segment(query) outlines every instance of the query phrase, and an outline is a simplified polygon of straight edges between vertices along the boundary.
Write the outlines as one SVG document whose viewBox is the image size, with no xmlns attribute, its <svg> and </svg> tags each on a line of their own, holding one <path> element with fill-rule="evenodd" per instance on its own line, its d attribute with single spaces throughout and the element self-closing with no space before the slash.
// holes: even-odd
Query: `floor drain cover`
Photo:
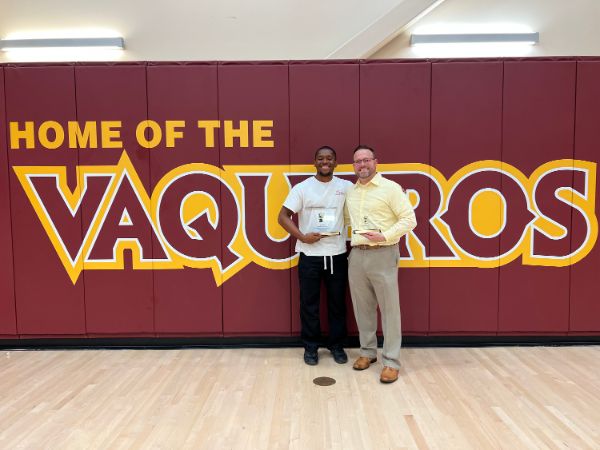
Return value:
<svg viewBox="0 0 600 450">
<path fill-rule="evenodd" d="M 314 385 L 315 384 L 321 386 L 328 386 L 332 385 L 336 383 L 336 380 L 332 378 L 328 377 L 318 377 L 313 380 Z"/>
</svg>

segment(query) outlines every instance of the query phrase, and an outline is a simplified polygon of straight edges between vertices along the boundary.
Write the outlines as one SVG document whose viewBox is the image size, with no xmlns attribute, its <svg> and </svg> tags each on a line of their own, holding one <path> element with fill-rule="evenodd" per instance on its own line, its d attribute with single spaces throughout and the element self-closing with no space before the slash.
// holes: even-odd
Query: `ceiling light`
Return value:
<svg viewBox="0 0 600 450">
<path fill-rule="evenodd" d="M 520 43 L 535 44 L 539 43 L 539 32 L 530 32 L 528 33 L 468 33 L 458 34 L 454 33 L 450 34 L 412 34 L 410 41 L 411 45 L 429 44 L 454 44 L 477 43 Z"/>
<path fill-rule="evenodd" d="M 121 37 L 81 37 L 79 38 L 47 38 L 25 39 L 4 39 L 0 40 L 0 50 L 8 51 L 9 50 L 40 48 L 91 48 L 114 49 L 124 49 L 124 39 Z"/>
</svg>

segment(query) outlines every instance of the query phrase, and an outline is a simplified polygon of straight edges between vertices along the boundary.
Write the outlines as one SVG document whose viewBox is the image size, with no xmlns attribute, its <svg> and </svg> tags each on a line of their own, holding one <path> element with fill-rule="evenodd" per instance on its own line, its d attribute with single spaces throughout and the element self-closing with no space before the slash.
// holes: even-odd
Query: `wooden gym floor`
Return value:
<svg viewBox="0 0 600 450">
<path fill-rule="evenodd" d="M 351 370 L 351 362 L 358 354 L 358 349 L 349 349 L 350 363 L 338 366 L 326 350 L 320 350 L 320 365 L 311 368 L 302 362 L 302 349 L 73 350 L 59 351 L 3 351 L 0 355 L 0 448 L 63 449 L 127 448 L 196 449 L 428 449 L 536 449 L 541 448 L 600 449 L 600 346 L 551 347 L 405 348 L 402 355 L 404 366 L 396 383 L 387 386 L 379 383 L 380 362 L 361 372 Z M 315 386 L 313 379 L 320 376 L 335 378 L 335 385 Z"/>
</svg>

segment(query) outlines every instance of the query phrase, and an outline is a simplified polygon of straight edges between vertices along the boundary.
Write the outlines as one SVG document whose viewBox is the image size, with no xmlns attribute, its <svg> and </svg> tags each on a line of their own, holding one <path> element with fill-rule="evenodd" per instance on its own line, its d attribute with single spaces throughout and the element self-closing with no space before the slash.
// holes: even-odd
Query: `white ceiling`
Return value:
<svg viewBox="0 0 600 450">
<path fill-rule="evenodd" d="M 25 61 L 84 60 L 244 60 L 354 58 L 391 58 L 492 56 L 600 55 L 600 0 L 292 0 L 180 0 L 169 2 L 146 0 L 0 0 L 0 38 L 56 36 L 68 33 L 81 35 L 109 31 L 125 38 L 125 51 L 97 52 L 85 51 L 12 53 L 0 52 L 0 62 Z M 523 27 L 540 33 L 540 45 L 520 49 L 515 55 L 508 49 L 483 46 L 471 54 L 458 47 L 418 49 L 409 45 L 410 32 L 425 28 L 438 33 L 449 28 L 466 32 L 478 29 L 501 31 L 506 25 Z"/>
<path fill-rule="evenodd" d="M 125 52 L 112 52 L 95 57 L 93 52 L 78 53 L 74 59 L 166 60 L 246 60 L 352 58 L 367 56 L 397 34 L 409 21 L 441 0 L 253 0 L 225 0 L 215 1 L 181 0 L 170 2 L 139 0 L 62 0 L 44 1 L 22 0 L 0 0 L 0 38 L 52 35 L 77 32 L 87 34 L 101 29 L 110 30 L 125 38 L 126 48 Z M 56 56 L 46 51 L 41 54 L 14 54 L 0 53 L 0 62 L 41 58 L 73 59 L 72 52 Z"/>
</svg>

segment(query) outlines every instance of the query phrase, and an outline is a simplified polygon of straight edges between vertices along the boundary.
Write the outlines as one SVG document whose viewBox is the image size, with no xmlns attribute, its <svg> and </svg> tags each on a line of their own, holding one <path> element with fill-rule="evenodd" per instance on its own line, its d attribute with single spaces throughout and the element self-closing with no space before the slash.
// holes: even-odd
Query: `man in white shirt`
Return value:
<svg viewBox="0 0 600 450">
<path fill-rule="evenodd" d="M 335 151 L 330 147 L 322 147 L 316 151 L 314 165 L 317 170 L 315 175 L 293 187 L 283 204 L 278 219 L 279 224 L 297 240 L 295 250 L 300 253 L 298 267 L 300 292 L 301 335 L 305 350 L 304 357 L 305 364 L 314 365 L 318 364 L 318 349 L 322 342 L 319 311 L 321 283 L 324 279 L 327 295 L 329 334 L 326 345 L 330 350 L 335 361 L 341 364 L 347 362 L 347 356 L 343 348 L 343 342 L 346 337 L 346 313 L 345 300 L 347 280 L 347 267 L 346 244 L 344 229 L 344 204 L 347 190 L 352 186 L 351 182 L 335 177 L 333 173 L 337 164 Z M 294 213 L 298 215 L 298 226 L 290 219 Z"/>
</svg>

